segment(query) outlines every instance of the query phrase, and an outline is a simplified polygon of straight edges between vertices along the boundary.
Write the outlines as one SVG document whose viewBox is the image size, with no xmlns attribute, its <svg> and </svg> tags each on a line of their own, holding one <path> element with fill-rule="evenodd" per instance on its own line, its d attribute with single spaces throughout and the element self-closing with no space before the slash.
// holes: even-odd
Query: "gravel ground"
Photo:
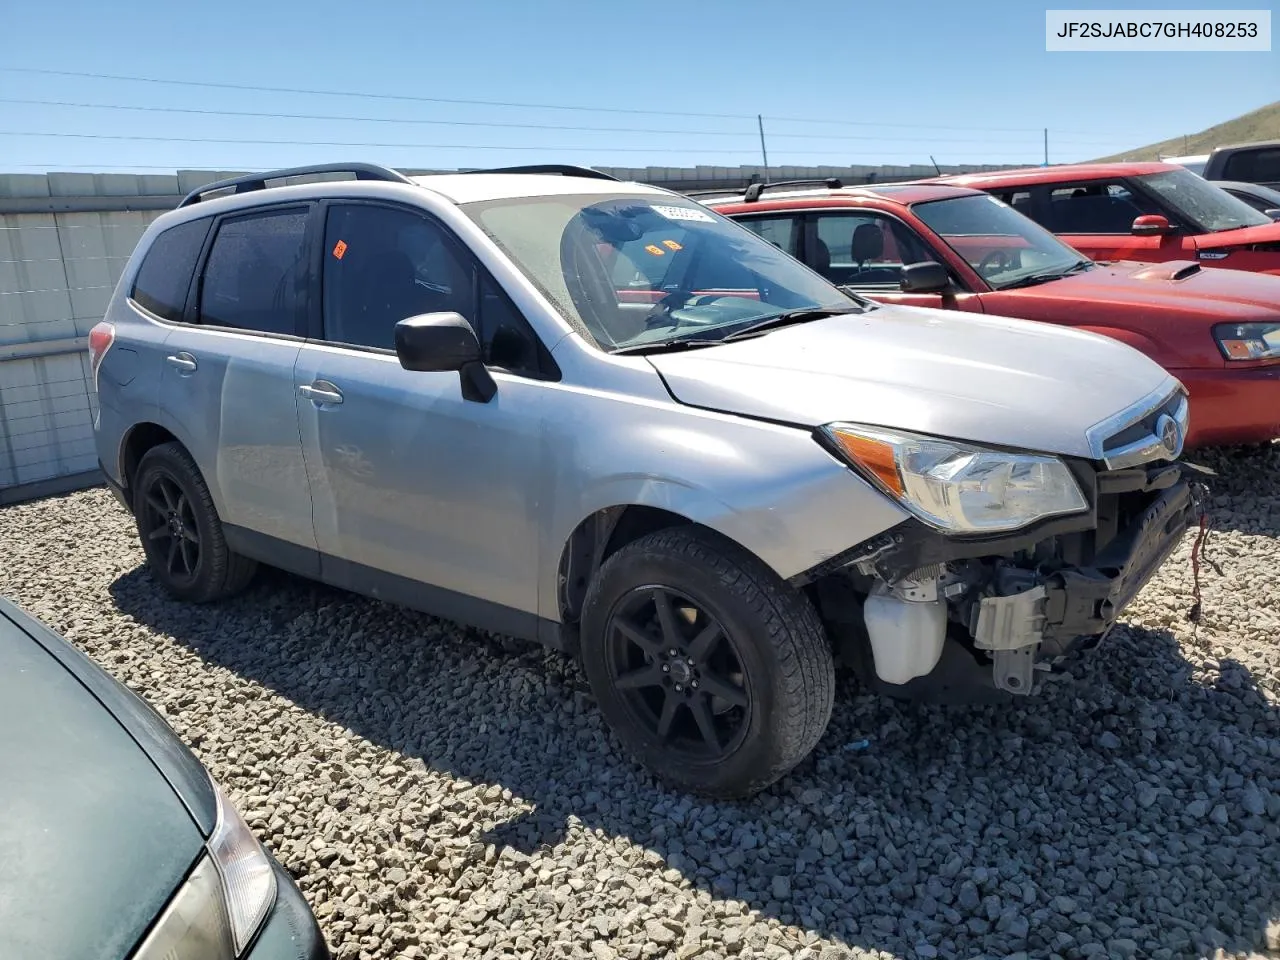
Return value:
<svg viewBox="0 0 1280 960">
<path fill-rule="evenodd" d="M 0 509 L 0 590 L 56 628 L 163 712 L 235 798 L 254 829 L 298 879 L 338 958 L 515 956 L 523 958 L 938 957 L 1012 956 L 1111 957 L 1250 956 L 1280 945 L 1280 445 L 1204 457 L 1220 472 L 1212 512 L 1216 527 L 1204 572 L 1205 619 L 1196 630 L 1184 618 L 1191 601 L 1189 541 L 1139 599 L 1104 648 L 1036 698 L 1012 708 L 922 708 L 881 702 L 842 678 L 831 728 L 813 757 L 772 790 L 743 804 L 706 804 L 665 792 L 620 753 L 596 714 L 579 669 L 556 655 L 276 574 L 263 575 L 248 595 L 216 608 L 190 608 L 162 599 L 144 571 L 131 522 L 103 489 Z"/>
</svg>

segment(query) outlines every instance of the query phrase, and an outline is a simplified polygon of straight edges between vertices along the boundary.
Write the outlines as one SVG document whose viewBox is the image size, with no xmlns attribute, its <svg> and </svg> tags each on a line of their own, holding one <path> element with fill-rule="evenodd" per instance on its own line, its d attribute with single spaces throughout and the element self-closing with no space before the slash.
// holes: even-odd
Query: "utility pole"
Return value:
<svg viewBox="0 0 1280 960">
<path fill-rule="evenodd" d="M 1048 132 L 1048 128 L 1044 128 L 1044 166 L 1049 166 L 1049 151 Z"/>
<path fill-rule="evenodd" d="M 757 117 L 762 157 L 766 182 L 770 179 L 769 166 L 762 115 L 758 114 Z"/>
</svg>

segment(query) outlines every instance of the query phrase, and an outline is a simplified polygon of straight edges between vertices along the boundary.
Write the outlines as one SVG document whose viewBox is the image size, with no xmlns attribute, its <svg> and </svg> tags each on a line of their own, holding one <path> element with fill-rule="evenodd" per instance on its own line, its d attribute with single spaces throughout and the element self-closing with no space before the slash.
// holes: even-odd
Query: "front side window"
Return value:
<svg viewBox="0 0 1280 960">
<path fill-rule="evenodd" d="M 328 341 L 366 347 L 394 349 L 394 328 L 399 321 L 419 314 L 455 311 L 474 324 L 476 315 L 470 259 L 438 223 L 409 210 L 372 205 L 339 205 L 329 209 L 325 229 L 322 289 L 324 336 Z"/>
<path fill-rule="evenodd" d="M 198 258 L 212 221 L 209 217 L 177 224 L 158 235 L 147 252 L 138 271 L 130 296 L 136 303 L 157 316 L 172 322 L 182 322 L 188 291 Z"/>
<path fill-rule="evenodd" d="M 962 257 L 996 290 L 1059 277 L 1074 270 L 1087 269 L 1089 262 L 1049 232 L 992 196 L 977 194 L 915 203 L 911 208 L 920 220 Z"/>
<path fill-rule="evenodd" d="M 300 293 L 306 278 L 305 236 L 308 213 L 306 209 L 291 208 L 286 210 L 270 211 L 224 220 L 219 227 L 205 267 L 200 300 L 200 323 L 275 334 L 294 335 L 300 331 Z"/>
<path fill-rule="evenodd" d="M 1188 171 L 1175 169 L 1169 171 L 1139 176 L 1134 178 L 1142 187 L 1159 196 L 1162 201 L 1202 232 L 1215 232 L 1271 223 L 1270 219 L 1215 185 Z"/>
<path fill-rule="evenodd" d="M 1094 181 L 1089 183 L 1051 188 L 1049 195 L 1047 226 L 1056 233 L 1073 234 L 1131 234 L 1133 222 L 1138 216 L 1163 213 L 1159 207 L 1143 196 L 1136 194 L 1121 181 Z"/>
<path fill-rule="evenodd" d="M 866 308 L 754 233 L 691 201 L 668 195 L 601 196 L 597 194 L 504 199 L 466 204 L 462 208 L 493 239 L 569 321 L 605 349 L 640 347 L 681 339 L 718 339 L 761 321 L 796 311 L 824 309 L 838 311 Z"/>
<path fill-rule="evenodd" d="M 326 220 L 322 288 L 324 338 L 328 341 L 368 348 L 394 350 L 394 328 L 404 318 L 435 312 L 457 312 L 474 327 L 486 365 L 529 376 L 548 377 L 554 367 L 538 337 L 506 294 L 442 224 L 415 211 L 372 204 L 346 204 L 330 207 Z"/>
</svg>

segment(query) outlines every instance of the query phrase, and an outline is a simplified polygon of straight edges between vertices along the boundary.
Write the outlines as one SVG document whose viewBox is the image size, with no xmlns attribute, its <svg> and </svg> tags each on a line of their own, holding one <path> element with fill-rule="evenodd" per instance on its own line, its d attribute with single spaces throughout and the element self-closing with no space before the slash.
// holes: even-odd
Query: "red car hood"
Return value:
<svg viewBox="0 0 1280 960">
<path fill-rule="evenodd" d="M 1208 250 L 1230 248 L 1261 243 L 1280 243 L 1280 222 L 1275 221 L 1266 224 L 1230 230 L 1194 235 L 1194 242 L 1199 250 Z"/>
<path fill-rule="evenodd" d="M 1227 269 L 1205 269 L 1193 260 L 1152 263 L 1120 261 L 1101 264 L 1090 270 L 1040 285 L 996 294 L 992 299 L 1015 298 L 1019 301 L 1032 300 L 1141 305 L 1164 315 L 1179 314 L 1192 318 L 1221 321 L 1280 318 L 1280 276 Z M 1083 310 L 1075 310 L 1074 314 L 1082 319 L 1088 314 Z"/>
</svg>

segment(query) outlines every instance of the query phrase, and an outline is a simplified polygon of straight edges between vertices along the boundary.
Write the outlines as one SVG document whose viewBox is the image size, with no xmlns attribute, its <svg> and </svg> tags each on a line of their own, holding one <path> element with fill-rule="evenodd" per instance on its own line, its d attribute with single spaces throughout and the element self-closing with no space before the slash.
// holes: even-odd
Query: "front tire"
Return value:
<svg viewBox="0 0 1280 960">
<path fill-rule="evenodd" d="M 588 590 L 582 617 L 582 656 L 586 674 L 606 720 L 627 749 L 666 783 L 710 798 L 729 799 L 752 795 L 786 774 L 812 750 L 826 729 L 834 697 L 834 666 L 825 631 L 810 601 L 749 553 L 711 531 L 680 526 L 645 536 L 622 548 L 604 563 Z"/>
<path fill-rule="evenodd" d="M 228 548 L 220 520 L 207 487 L 192 457 L 179 443 L 171 442 L 155 446 L 142 457 L 133 481 L 132 503 L 140 538 L 152 575 L 170 595 L 180 600 L 203 603 L 224 599 L 244 590 L 256 571 L 257 562 L 234 553 Z"/>
</svg>

